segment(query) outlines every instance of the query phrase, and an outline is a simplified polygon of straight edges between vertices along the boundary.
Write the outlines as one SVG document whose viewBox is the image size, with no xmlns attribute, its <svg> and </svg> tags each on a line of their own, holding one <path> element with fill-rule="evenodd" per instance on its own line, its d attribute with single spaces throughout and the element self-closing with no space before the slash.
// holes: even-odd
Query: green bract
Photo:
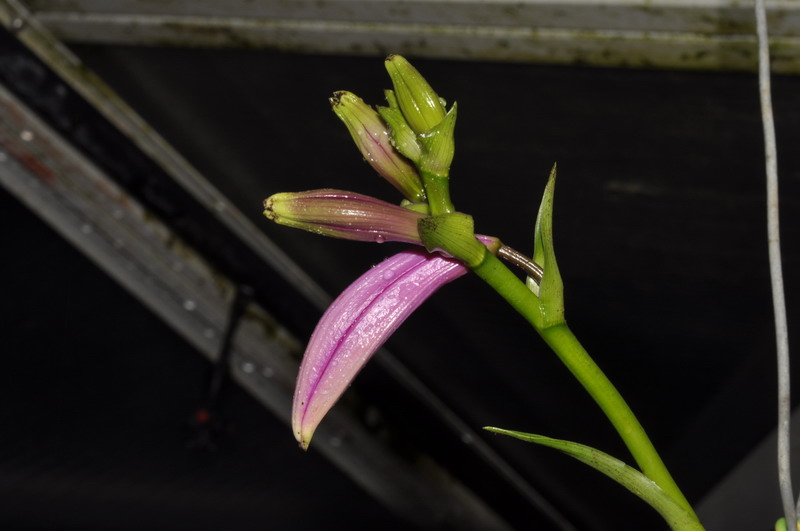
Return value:
<svg viewBox="0 0 800 531">
<path fill-rule="evenodd" d="M 471 216 L 457 212 L 422 218 L 418 221 L 419 234 L 423 243 L 429 251 L 440 250 L 462 261 L 472 269 L 481 263 L 487 252 L 486 247 L 475 238 L 473 220 Z"/>
<path fill-rule="evenodd" d="M 537 217 L 535 227 L 534 250 L 533 261 L 542 266 L 543 276 L 538 288 L 534 290 L 535 282 L 529 279 L 528 286 L 540 298 L 543 317 L 543 323 L 545 327 L 553 326 L 564 322 L 563 284 L 556 260 L 553 243 L 552 219 L 554 190 L 556 175 L 556 165 L 554 164 L 547 183 Z"/>
<path fill-rule="evenodd" d="M 454 132 L 457 110 L 455 102 L 443 120 L 427 133 L 419 135 L 419 139 L 424 149 L 418 164 L 420 171 L 423 175 L 427 173 L 439 177 L 448 177 L 455 150 L 454 141 Z"/>
</svg>

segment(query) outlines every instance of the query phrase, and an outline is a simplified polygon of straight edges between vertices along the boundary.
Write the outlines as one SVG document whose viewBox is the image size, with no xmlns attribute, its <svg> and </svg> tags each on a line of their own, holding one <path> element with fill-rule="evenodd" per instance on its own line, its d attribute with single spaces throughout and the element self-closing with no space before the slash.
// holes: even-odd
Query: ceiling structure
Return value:
<svg viewBox="0 0 800 531">
<path fill-rule="evenodd" d="M 452 194 L 459 209 L 475 216 L 478 230 L 528 250 L 536 207 L 552 162 L 560 164 L 554 232 L 571 326 L 631 404 L 710 530 L 732 522 L 769 526 L 780 512 L 768 439 L 774 423 L 774 359 L 764 229 L 763 154 L 749 10 L 730 2 L 575 3 L 567 9 L 548 2 L 232 3 L 221 14 L 212 2 L 0 1 L 4 30 L 0 37 L 0 171 L 5 271 L 10 284 L 2 312 L 10 337 L 1 408 L 7 433 L 0 439 L 0 521 L 4 526 L 107 528 L 240 528 L 641 529 L 662 526 L 656 513 L 608 479 L 554 452 L 486 434 L 479 427 L 490 424 L 587 443 L 630 462 L 626 451 L 591 400 L 526 325 L 475 278 L 463 278 L 427 302 L 370 363 L 321 427 L 308 454 L 298 451 L 287 424 L 296 365 L 307 337 L 329 301 L 364 270 L 401 247 L 334 241 L 272 225 L 261 216 L 261 200 L 274 192 L 336 186 L 392 200 L 392 192 L 362 161 L 326 102 L 331 91 L 348 89 L 377 104 L 388 84 L 381 57 L 388 50 L 409 54 L 443 97 L 460 102 Z M 771 7 L 777 75 L 773 80 L 782 182 L 784 257 L 790 318 L 796 313 L 800 163 L 792 152 L 799 132 L 798 9 L 777 1 Z M 215 422 L 198 422 L 196 412 L 208 409 Z"/>
</svg>

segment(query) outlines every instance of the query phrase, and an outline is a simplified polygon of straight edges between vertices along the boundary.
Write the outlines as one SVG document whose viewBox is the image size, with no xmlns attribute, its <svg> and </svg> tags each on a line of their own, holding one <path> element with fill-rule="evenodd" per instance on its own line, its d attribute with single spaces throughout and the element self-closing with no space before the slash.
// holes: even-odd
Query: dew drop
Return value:
<svg viewBox="0 0 800 531">
<path fill-rule="evenodd" d="M 395 275 L 394 271 L 387 271 L 383 273 L 382 278 L 387 281 L 391 280 L 393 279 Z"/>
<path fill-rule="evenodd" d="M 385 237 L 382 235 L 378 235 L 375 237 L 375 241 L 380 244 L 385 242 Z"/>
</svg>

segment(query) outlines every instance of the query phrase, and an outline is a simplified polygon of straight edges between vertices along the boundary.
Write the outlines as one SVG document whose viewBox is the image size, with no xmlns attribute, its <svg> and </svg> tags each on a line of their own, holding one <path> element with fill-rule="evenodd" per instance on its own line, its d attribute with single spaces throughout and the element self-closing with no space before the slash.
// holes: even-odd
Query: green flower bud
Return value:
<svg viewBox="0 0 800 531">
<path fill-rule="evenodd" d="M 397 109 L 399 110 L 399 105 L 396 97 L 393 90 L 388 89 L 384 90 L 385 98 L 390 108 Z"/>
<path fill-rule="evenodd" d="M 399 108 L 385 107 L 378 107 L 377 110 L 381 117 L 390 129 L 390 141 L 397 151 L 415 163 L 419 161 L 421 153 L 421 147 L 417 140 L 417 136 L 408 124 Z"/>
<path fill-rule="evenodd" d="M 385 62 L 385 66 L 391 78 L 397 103 L 410 127 L 418 134 L 426 132 L 436 126 L 445 117 L 445 110 L 438 96 L 418 71 L 404 58 L 398 55 L 390 55 Z"/>
</svg>

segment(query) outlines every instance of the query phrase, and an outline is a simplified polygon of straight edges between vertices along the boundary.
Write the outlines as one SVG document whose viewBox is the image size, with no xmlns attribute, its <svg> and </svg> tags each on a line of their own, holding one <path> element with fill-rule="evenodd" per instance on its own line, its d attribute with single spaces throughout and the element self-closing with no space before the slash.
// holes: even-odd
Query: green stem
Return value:
<svg viewBox="0 0 800 531">
<path fill-rule="evenodd" d="M 487 252 L 483 260 L 473 270 L 505 299 L 516 310 L 529 321 L 572 373 L 576 377 L 607 416 L 623 440 L 643 473 L 654 482 L 695 518 L 695 513 L 673 479 L 643 428 L 624 399 L 592 359 L 565 323 L 544 328 L 539 299 L 495 256 Z"/>
<path fill-rule="evenodd" d="M 422 170 L 421 175 L 425 189 L 432 216 L 454 212 L 455 208 L 450 198 L 449 185 L 449 177 Z"/>
</svg>

